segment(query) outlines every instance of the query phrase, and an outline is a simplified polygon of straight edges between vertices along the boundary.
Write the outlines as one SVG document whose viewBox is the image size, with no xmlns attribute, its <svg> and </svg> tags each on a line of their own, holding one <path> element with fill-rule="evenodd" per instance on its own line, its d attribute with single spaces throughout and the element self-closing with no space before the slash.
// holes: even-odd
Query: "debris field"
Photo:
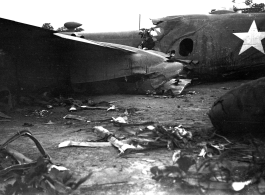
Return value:
<svg viewBox="0 0 265 195">
<path fill-rule="evenodd" d="M 49 101 L 38 98 L 31 102 L 24 98 L 25 104 L 17 106 L 1 117 L 0 146 L 0 177 L 1 181 L 0 194 L 71 194 L 193 194 L 234 194 L 265 193 L 265 183 L 263 179 L 264 151 L 262 138 L 243 134 L 221 135 L 214 128 L 207 114 L 218 97 L 247 81 L 234 81 L 230 82 L 199 84 L 186 88 L 182 94 L 175 97 L 152 95 L 106 95 L 96 96 L 74 95 L 63 100 Z M 21 161 L 13 159 L 6 151 L 16 156 L 23 154 Z M 7 142 L 14 135 L 13 139 Z"/>
</svg>

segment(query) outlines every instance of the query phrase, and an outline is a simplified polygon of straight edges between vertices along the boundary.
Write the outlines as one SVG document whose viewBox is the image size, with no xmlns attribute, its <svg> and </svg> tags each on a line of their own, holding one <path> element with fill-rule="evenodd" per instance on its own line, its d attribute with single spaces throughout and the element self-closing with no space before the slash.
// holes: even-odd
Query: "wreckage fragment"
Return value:
<svg viewBox="0 0 265 195">
<path fill-rule="evenodd" d="M 63 141 L 65 142 L 61 142 L 58 146 L 58 148 L 60 148 L 72 146 L 85 147 L 89 147 L 93 148 L 98 147 L 108 147 L 112 145 L 108 142 L 85 142 L 69 141 Z"/>
<path fill-rule="evenodd" d="M 91 172 L 86 176 L 82 178 L 78 178 L 74 173 L 70 172 L 67 168 L 53 164 L 49 155 L 45 151 L 38 140 L 32 135 L 30 131 L 24 130 L 17 133 L 0 146 L 0 158 L 5 157 L 5 158 L 10 157 L 11 163 L 3 163 L 1 158 L 0 165 L 0 180 L 5 187 L 5 194 L 34 194 L 45 193 L 53 195 L 58 194 L 70 194 L 75 190 L 84 182 L 91 176 Z M 28 158 L 16 151 L 12 149 L 7 147 L 9 143 L 13 142 L 21 136 L 26 136 L 30 138 L 36 145 L 42 155 L 35 161 Z M 2 195 L 2 190 L 0 192 Z"/>
<path fill-rule="evenodd" d="M 87 117 L 78 116 L 78 115 L 67 114 L 67 115 L 62 118 L 67 119 L 72 119 L 86 122 L 90 122 L 91 121 L 87 120 Z"/>
<path fill-rule="evenodd" d="M 107 139 L 113 146 L 117 147 L 120 151 L 120 155 L 125 153 L 125 151 L 132 150 L 141 150 L 144 148 L 137 146 L 131 145 L 123 142 L 117 139 L 113 134 L 103 127 L 99 126 L 95 126 L 97 127 L 94 127 L 95 132 L 99 134 L 100 134 L 101 138 L 102 137 L 108 138 Z"/>
<path fill-rule="evenodd" d="M 10 91 L 7 87 L 0 87 L 0 110 L 3 111 L 8 111 L 13 108 L 14 105 L 12 104 L 14 104 L 11 92 Z"/>
<path fill-rule="evenodd" d="M 175 96 L 176 95 L 177 95 L 181 94 L 186 87 L 191 83 L 191 79 L 171 79 L 158 89 L 156 90 L 157 92 L 162 91 L 164 91 L 164 93 L 170 93 Z"/>
<path fill-rule="evenodd" d="M 12 118 L 10 117 L 5 114 L 1 112 L 0 113 L 0 122 L 7 122 L 12 121 L 10 119 Z"/>
<path fill-rule="evenodd" d="M 161 139 L 161 140 L 165 140 L 170 143 L 171 146 L 168 148 L 170 149 L 186 147 L 188 142 L 188 141 L 192 139 L 192 133 L 189 131 L 187 131 L 179 125 L 179 126 L 172 127 L 158 126 L 156 128 L 154 132 L 156 133 L 159 138 L 158 140 Z"/>
<path fill-rule="evenodd" d="M 179 167 L 175 166 L 155 166 L 150 168 L 150 172 L 155 176 L 151 177 L 156 180 L 158 180 L 162 178 L 163 177 L 172 177 L 176 178 L 183 177 L 183 173 L 181 169 Z"/>
<path fill-rule="evenodd" d="M 250 131 L 251 133 L 258 132 L 264 132 L 265 128 L 265 103 L 264 99 L 265 95 L 265 78 L 261 78 L 244 84 L 236 88 L 231 90 L 216 100 L 208 114 L 213 125 L 216 129 L 222 132 L 235 132 Z"/>
</svg>

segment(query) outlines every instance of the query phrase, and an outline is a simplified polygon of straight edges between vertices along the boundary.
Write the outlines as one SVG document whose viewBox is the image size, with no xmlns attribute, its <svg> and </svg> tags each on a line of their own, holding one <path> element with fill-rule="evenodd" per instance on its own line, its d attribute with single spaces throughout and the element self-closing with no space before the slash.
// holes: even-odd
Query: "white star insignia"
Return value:
<svg viewBox="0 0 265 195">
<path fill-rule="evenodd" d="M 261 40 L 265 38 L 265 32 L 258 32 L 257 26 L 255 20 L 253 20 L 253 21 L 250 28 L 248 32 L 244 33 L 232 33 L 236 36 L 243 40 L 244 42 L 239 53 L 239 55 L 248 49 L 252 47 L 256 48 L 258 50 L 264 54 L 265 54 L 264 51 Z"/>
</svg>

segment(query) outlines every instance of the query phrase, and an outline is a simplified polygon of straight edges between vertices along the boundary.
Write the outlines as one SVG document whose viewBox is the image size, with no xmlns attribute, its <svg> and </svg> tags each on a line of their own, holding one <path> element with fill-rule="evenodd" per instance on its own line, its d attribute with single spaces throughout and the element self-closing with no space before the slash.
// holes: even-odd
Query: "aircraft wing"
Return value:
<svg viewBox="0 0 265 195">
<path fill-rule="evenodd" d="M 77 37 L 71 36 L 65 34 L 59 33 L 54 33 L 54 35 L 55 35 L 62 38 L 74 41 L 81 42 L 97 46 L 101 47 L 105 47 L 118 50 L 125 52 L 132 53 L 137 53 L 131 49 L 126 48 L 121 45 L 120 46 L 113 44 L 104 42 L 100 42 L 86 39 Z"/>
<path fill-rule="evenodd" d="M 0 80 L 4 86 L 4 81 L 10 81 L 5 85 L 11 85 L 11 83 L 21 89 L 37 89 L 41 86 L 46 87 L 57 84 L 58 85 L 70 83 L 83 83 L 107 80 L 135 75 L 141 75 L 160 74 L 164 80 L 162 83 L 177 75 L 182 68 L 182 64 L 177 62 L 171 63 L 166 62 L 167 58 L 164 56 L 154 52 L 150 52 L 124 45 L 94 41 L 62 34 L 57 32 L 13 21 L 0 18 L 0 66 L 1 71 Z"/>
</svg>

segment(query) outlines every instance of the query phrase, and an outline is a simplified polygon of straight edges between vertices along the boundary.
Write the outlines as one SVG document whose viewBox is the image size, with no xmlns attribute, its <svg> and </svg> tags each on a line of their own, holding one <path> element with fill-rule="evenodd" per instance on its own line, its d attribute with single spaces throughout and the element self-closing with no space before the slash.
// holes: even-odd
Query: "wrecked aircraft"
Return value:
<svg viewBox="0 0 265 195">
<path fill-rule="evenodd" d="M 184 15 L 170 16 L 152 20 L 154 27 L 150 29 L 141 29 L 137 38 L 136 32 L 120 33 L 112 33 L 111 36 L 106 33 L 85 33 L 81 32 L 77 34 L 71 34 L 74 36 L 80 36 L 86 39 L 116 43 L 120 43 L 134 47 L 142 46 L 153 50 L 160 51 L 166 54 L 171 54 L 171 60 L 178 61 L 186 64 L 189 71 L 188 77 L 193 78 L 208 79 L 225 78 L 234 78 L 239 75 L 241 79 L 245 75 L 263 76 L 265 61 L 264 45 L 265 31 L 264 23 L 265 13 L 233 13 L 225 11 L 206 15 Z M 152 39 L 154 44 L 150 44 L 150 36 Z M 139 40 L 140 36 L 142 39 L 142 44 Z M 126 42 L 125 39 L 131 40 Z"/>
<path fill-rule="evenodd" d="M 66 23 L 69 32 L 60 33 L 0 18 L 0 24 L 2 28 L 0 44 L 1 72 L 1 84 L 16 92 L 35 91 L 41 88 L 71 86 L 77 91 L 102 92 L 116 92 L 120 89 L 135 92 L 145 93 L 151 91 L 160 92 L 171 91 L 175 94 L 182 91 L 184 87 L 176 88 L 179 82 L 178 78 L 193 78 L 208 79 L 225 78 L 248 75 L 263 76 L 265 57 L 263 40 L 265 36 L 264 21 L 265 13 L 238 14 L 234 13 L 223 14 L 172 16 L 152 20 L 156 26 L 150 29 L 143 29 L 139 31 L 104 33 L 71 32 L 71 30 L 82 25 L 74 22 Z M 177 79 L 175 83 L 172 79 Z M 97 89 L 92 87 L 96 85 Z"/>
<path fill-rule="evenodd" d="M 159 50 L 166 53 L 171 52 L 175 53 L 174 59 L 177 61 L 183 61 L 190 65 L 191 72 L 190 76 L 194 77 L 210 79 L 219 77 L 220 78 L 239 75 L 251 74 L 249 73 L 260 74 L 264 69 L 265 65 L 264 40 L 265 36 L 264 19 L 265 13 L 254 13 L 248 14 L 228 13 L 226 14 L 194 15 L 180 16 L 174 16 L 157 19 L 152 22 L 157 25 L 154 28 L 154 37 L 157 40 L 154 49 Z"/>
<path fill-rule="evenodd" d="M 36 91 L 43 88 L 65 87 L 74 86 L 74 89 L 83 90 L 82 83 L 90 83 L 104 81 L 110 82 L 115 79 L 121 80 L 124 82 L 133 82 L 136 90 L 151 91 L 161 87 L 170 80 L 178 77 L 183 69 L 183 64 L 178 62 L 168 62 L 164 54 L 160 52 L 148 51 L 124 45 L 88 40 L 55 32 L 53 31 L 28 25 L 5 19 L 0 19 L 0 26 L 2 27 L 0 43 L 1 85 L 9 88 L 12 92 L 19 93 Z"/>
</svg>

